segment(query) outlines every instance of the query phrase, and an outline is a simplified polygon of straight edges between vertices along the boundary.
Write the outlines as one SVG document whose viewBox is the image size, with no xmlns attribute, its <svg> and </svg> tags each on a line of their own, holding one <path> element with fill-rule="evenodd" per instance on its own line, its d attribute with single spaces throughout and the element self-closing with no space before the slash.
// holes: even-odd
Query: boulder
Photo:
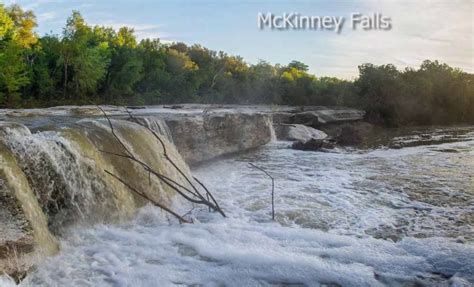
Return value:
<svg viewBox="0 0 474 287">
<path fill-rule="evenodd" d="M 323 140 L 323 139 L 327 138 L 327 134 L 322 131 L 306 126 L 299 124 L 288 125 L 284 124 L 275 124 L 274 127 L 277 138 L 280 140 L 299 141 L 305 142 L 311 139 Z"/>
<path fill-rule="evenodd" d="M 243 151 L 261 146 L 271 141 L 272 137 L 271 128 L 271 116 L 257 113 L 253 114 L 239 113 L 219 113 L 200 116 L 167 119 L 166 122 L 171 132 L 175 144 L 187 163 L 193 165 L 225 155 Z"/>
<path fill-rule="evenodd" d="M 318 151 L 324 149 L 331 149 L 335 148 L 335 144 L 334 141 L 325 139 L 314 139 L 314 138 L 307 141 L 297 141 L 293 143 L 292 148 L 297 150 L 310 151 Z"/>
</svg>

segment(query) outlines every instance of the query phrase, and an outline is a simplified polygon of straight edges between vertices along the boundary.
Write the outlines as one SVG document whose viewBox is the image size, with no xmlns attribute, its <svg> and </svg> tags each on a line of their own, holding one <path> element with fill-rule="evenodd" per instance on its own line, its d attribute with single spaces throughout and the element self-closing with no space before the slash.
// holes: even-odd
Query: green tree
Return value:
<svg viewBox="0 0 474 287">
<path fill-rule="evenodd" d="M 143 69 L 143 64 L 137 45 L 133 29 L 125 27 L 121 27 L 117 35 L 110 40 L 110 44 L 111 58 L 106 77 L 104 92 L 108 97 L 105 99 L 110 100 L 114 97 L 129 97 L 133 95 L 136 85 L 142 77 Z"/>
<path fill-rule="evenodd" d="M 33 32 L 33 29 L 36 25 L 35 17 L 31 11 L 24 11 L 17 5 L 13 5 L 7 8 L 0 4 L 0 105 L 11 107 L 17 106 L 21 98 L 20 89 L 25 86 L 30 82 L 30 76 L 28 72 L 28 64 L 31 62 L 29 58 L 31 46 L 37 42 L 36 36 Z"/>
<path fill-rule="evenodd" d="M 104 78 L 109 64 L 110 58 L 109 48 L 107 42 L 97 42 L 97 37 L 94 37 L 91 27 L 87 25 L 79 12 L 74 11 L 72 15 L 68 18 L 66 26 L 63 31 L 63 37 L 61 41 L 59 63 L 62 67 L 63 73 L 63 97 L 71 99 L 72 95 L 81 101 L 85 99 L 89 96 L 96 93 L 99 85 Z M 73 93 L 68 97 L 68 89 Z"/>
<path fill-rule="evenodd" d="M 377 66 L 370 64 L 364 64 L 359 67 L 360 76 L 355 82 L 356 87 L 359 89 L 359 95 L 361 99 L 361 107 L 367 111 L 367 115 L 372 121 L 381 122 L 393 125 L 398 124 L 398 100 L 400 99 L 404 89 L 400 72 L 392 64 Z"/>
<path fill-rule="evenodd" d="M 2 43 L 0 47 L 0 103 L 7 107 L 15 107 L 18 105 L 21 95 L 19 92 L 20 88 L 28 84 L 29 80 L 27 71 L 27 67 L 24 61 L 23 56 L 21 53 L 21 46 L 14 42 L 8 42 L 6 43 Z"/>
<path fill-rule="evenodd" d="M 314 89 L 313 83 L 316 79 L 314 76 L 309 74 L 300 67 L 296 67 L 290 63 L 290 65 L 283 68 L 280 78 L 280 83 L 282 91 L 282 103 L 289 105 L 306 105 L 310 103 L 310 99 L 314 96 Z M 291 62 L 294 63 L 295 61 Z"/>
<path fill-rule="evenodd" d="M 307 72 L 309 67 L 305 64 L 299 61 L 294 60 L 288 64 L 287 69 L 292 70 L 290 69 L 295 69 L 299 71 L 306 72 Z"/>
</svg>

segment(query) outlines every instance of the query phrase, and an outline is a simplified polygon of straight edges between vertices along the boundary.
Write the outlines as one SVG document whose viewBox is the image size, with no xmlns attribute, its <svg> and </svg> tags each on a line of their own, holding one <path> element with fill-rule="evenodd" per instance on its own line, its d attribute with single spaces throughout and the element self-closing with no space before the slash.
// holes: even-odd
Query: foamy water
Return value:
<svg viewBox="0 0 474 287">
<path fill-rule="evenodd" d="M 198 223 L 181 225 L 170 219 L 159 209 L 149 206 L 141 209 L 133 221 L 115 225 L 98 225 L 92 228 L 75 228 L 61 239 L 62 251 L 58 256 L 51 258 L 28 276 L 22 285 L 59 286 L 283 286 L 291 285 L 314 286 L 336 284 L 347 286 L 394 286 L 407 284 L 467 286 L 474 284 L 474 151 L 474 140 L 439 145 L 367 151 L 338 150 L 328 153 L 287 150 L 288 143 L 274 142 L 258 151 L 214 163 L 196 170 L 196 174 L 211 188 L 228 215 L 225 219 L 204 209 L 195 208 L 191 213 Z M 276 222 L 271 221 L 271 180 L 259 171 L 249 166 L 248 161 L 268 170 L 276 180 L 275 195 Z M 190 207 L 177 201 L 176 206 L 185 213 Z M 0 278 L 0 285 L 8 283 L 5 278 Z"/>
</svg>

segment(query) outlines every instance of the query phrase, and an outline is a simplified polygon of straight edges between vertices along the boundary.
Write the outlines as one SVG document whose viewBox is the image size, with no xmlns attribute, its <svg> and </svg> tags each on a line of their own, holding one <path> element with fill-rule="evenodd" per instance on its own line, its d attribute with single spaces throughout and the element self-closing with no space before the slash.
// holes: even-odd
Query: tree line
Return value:
<svg viewBox="0 0 474 287">
<path fill-rule="evenodd" d="M 133 28 L 125 27 L 115 30 L 110 27 L 88 25 L 79 12 L 74 11 L 67 21 L 60 36 L 50 34 L 40 37 L 35 33 L 36 19 L 33 11 L 25 11 L 18 5 L 5 6 L 0 3 L 0 108 L 40 107 L 69 104 L 103 104 L 132 105 L 186 103 L 268 104 L 347 106 L 365 109 L 369 120 L 390 125 L 459 123 L 474 123 L 474 92 L 473 75 L 435 61 L 426 61 L 417 69 L 408 68 L 400 72 L 394 65 L 380 65 L 364 64 L 359 67 L 359 76 L 354 82 L 330 77 L 318 77 L 308 72 L 308 66 L 298 61 L 293 61 L 287 65 L 275 65 L 262 61 L 252 65 L 247 63 L 240 57 L 208 49 L 199 45 L 190 46 L 183 43 L 164 44 L 158 39 L 137 40 Z"/>
</svg>

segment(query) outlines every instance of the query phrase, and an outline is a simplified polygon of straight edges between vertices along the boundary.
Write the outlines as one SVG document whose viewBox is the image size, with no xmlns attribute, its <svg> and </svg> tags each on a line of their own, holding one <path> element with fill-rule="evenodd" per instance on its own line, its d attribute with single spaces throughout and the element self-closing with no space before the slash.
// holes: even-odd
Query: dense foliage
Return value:
<svg viewBox="0 0 474 287">
<path fill-rule="evenodd" d="M 375 66 L 371 64 L 365 64 L 359 67 L 360 75 L 354 82 L 326 77 L 316 77 L 308 72 L 308 66 L 295 60 L 286 66 L 272 65 L 263 61 L 253 65 L 247 64 L 242 58 L 210 50 L 199 45 L 188 46 L 182 43 L 166 45 L 155 39 L 145 39 L 138 42 L 132 28 L 124 27 L 116 31 L 109 27 L 87 25 L 79 12 L 75 12 L 69 17 L 61 35 L 47 35 L 39 38 L 33 31 L 36 26 L 35 15 L 30 11 L 24 11 L 17 5 L 6 7 L 0 4 L 0 107 L 32 107 L 65 104 L 150 104 L 196 102 L 203 103 L 270 104 L 350 106 L 366 109 L 370 120 L 390 124 L 424 124 L 474 122 L 474 100 L 473 75 L 434 61 L 425 61 L 418 70 L 408 69 L 400 72 L 392 65 Z"/>
</svg>

